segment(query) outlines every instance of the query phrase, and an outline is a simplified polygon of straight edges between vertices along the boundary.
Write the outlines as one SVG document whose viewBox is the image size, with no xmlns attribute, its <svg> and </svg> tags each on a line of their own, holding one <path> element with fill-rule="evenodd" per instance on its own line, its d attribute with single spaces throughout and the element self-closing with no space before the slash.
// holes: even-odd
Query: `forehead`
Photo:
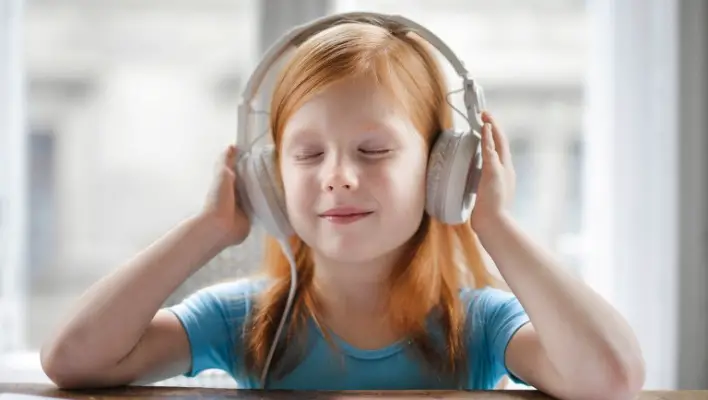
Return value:
<svg viewBox="0 0 708 400">
<path fill-rule="evenodd" d="M 312 135 L 354 133 L 365 131 L 382 131 L 402 135 L 416 132 L 408 116 L 387 89 L 370 79 L 353 79 L 338 82 L 329 86 L 306 101 L 287 121 L 283 135 L 283 140 L 287 142 L 303 135 Z"/>
</svg>

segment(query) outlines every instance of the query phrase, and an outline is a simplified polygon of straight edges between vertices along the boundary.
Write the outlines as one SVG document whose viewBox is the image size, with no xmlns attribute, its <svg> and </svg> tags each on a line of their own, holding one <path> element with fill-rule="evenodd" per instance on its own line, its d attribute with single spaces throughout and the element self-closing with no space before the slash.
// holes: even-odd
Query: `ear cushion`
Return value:
<svg viewBox="0 0 708 400">
<path fill-rule="evenodd" d="M 276 174 L 274 158 L 274 151 L 272 146 L 268 146 L 243 155 L 238 164 L 239 193 L 243 209 L 252 221 L 254 216 L 262 225 L 268 234 L 282 240 L 287 239 L 293 232 L 288 220 L 284 196 Z"/>
<path fill-rule="evenodd" d="M 452 146 L 456 145 L 454 138 L 455 132 L 447 130 L 440 133 L 434 143 L 429 155 L 429 159 L 427 168 L 426 191 L 426 211 L 433 217 L 440 220 L 444 220 L 444 214 L 443 209 L 444 203 L 441 199 L 444 195 L 440 189 L 442 185 L 440 181 L 443 178 L 445 165 L 445 157 L 449 157 L 452 152 Z"/>
<path fill-rule="evenodd" d="M 466 222 L 470 218 L 476 197 L 476 193 L 481 171 L 481 142 L 477 136 L 469 132 L 462 133 L 447 130 L 440 133 L 430 153 L 429 160 L 426 187 L 426 211 L 433 217 L 446 224 L 458 224 Z"/>
</svg>

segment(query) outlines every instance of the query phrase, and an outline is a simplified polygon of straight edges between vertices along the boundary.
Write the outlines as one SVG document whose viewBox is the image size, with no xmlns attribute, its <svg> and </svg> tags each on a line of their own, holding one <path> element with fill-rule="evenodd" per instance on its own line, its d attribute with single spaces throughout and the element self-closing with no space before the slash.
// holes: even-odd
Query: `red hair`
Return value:
<svg viewBox="0 0 708 400">
<path fill-rule="evenodd" d="M 307 100 L 330 85 L 342 80 L 363 77 L 374 79 L 380 87 L 388 90 L 408 114 L 417 130 L 424 136 L 430 148 L 440 130 L 452 128 L 451 108 L 446 99 L 447 91 L 444 77 L 426 43 L 417 36 L 375 20 L 345 22 L 319 33 L 302 44 L 281 72 L 272 97 L 270 123 L 273 140 L 279 151 L 284 127 L 289 117 Z M 397 332 L 411 339 L 418 354 L 435 370 L 449 376 L 462 377 L 466 370 L 465 327 L 466 312 L 459 296 L 462 287 L 480 287 L 493 284 L 495 280 L 483 263 L 479 245 L 469 223 L 452 226 L 444 225 L 426 214 L 418 230 L 409 241 L 408 249 L 389 277 L 390 300 L 388 317 Z M 257 298 L 253 315 L 247 326 L 245 357 L 248 370 L 256 376 L 263 368 L 287 299 L 290 285 L 290 266 L 278 242 L 272 238 L 267 238 L 263 270 L 273 284 Z M 287 333 L 278 345 L 272 364 L 277 375 L 281 376 L 294 366 L 292 354 L 302 347 L 293 342 L 304 334 L 307 318 L 317 321 L 321 312 L 312 284 L 314 265 L 310 250 L 297 236 L 290 240 L 294 252 L 298 274 L 297 292 Z M 445 343 L 434 342 L 428 329 L 431 316 L 440 327 Z"/>
</svg>

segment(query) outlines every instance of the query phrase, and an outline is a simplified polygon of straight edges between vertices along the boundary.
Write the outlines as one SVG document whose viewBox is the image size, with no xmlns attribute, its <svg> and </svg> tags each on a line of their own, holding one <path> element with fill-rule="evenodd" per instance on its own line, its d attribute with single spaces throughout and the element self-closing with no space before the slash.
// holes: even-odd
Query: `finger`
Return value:
<svg viewBox="0 0 708 400">
<path fill-rule="evenodd" d="M 497 152 L 495 148 L 495 143 L 492 132 L 491 124 L 485 123 L 482 130 L 482 138 L 483 156 L 483 160 L 494 160 L 498 158 Z"/>
<path fill-rule="evenodd" d="M 224 152 L 224 157 L 225 161 L 231 160 L 234 159 L 237 151 L 236 147 L 233 145 L 229 145 L 225 151 Z"/>
<path fill-rule="evenodd" d="M 511 165 L 512 160 L 509 142 L 506 136 L 501 129 L 499 125 L 494 118 L 489 112 L 485 112 L 486 118 L 492 127 L 492 132 L 496 150 L 500 158 L 500 161 L 505 165 Z"/>
<path fill-rule="evenodd" d="M 230 172 L 234 172 L 236 168 L 236 161 L 238 152 L 237 148 L 233 145 L 229 145 L 226 150 L 223 157 L 223 161 L 224 165 Z"/>
</svg>

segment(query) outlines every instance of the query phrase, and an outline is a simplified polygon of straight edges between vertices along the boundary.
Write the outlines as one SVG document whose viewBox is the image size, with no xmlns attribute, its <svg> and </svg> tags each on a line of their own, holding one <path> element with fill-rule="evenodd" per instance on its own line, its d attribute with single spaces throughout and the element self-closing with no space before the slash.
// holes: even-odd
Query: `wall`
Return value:
<svg viewBox="0 0 708 400">
<path fill-rule="evenodd" d="M 708 121 L 705 114 L 708 109 L 708 29 L 705 22 L 708 18 L 708 4 L 701 0 L 681 0 L 677 19 L 680 44 L 678 51 L 679 66 L 678 71 L 680 95 L 678 103 L 678 129 L 681 139 L 679 150 L 679 191 L 681 195 L 679 202 L 679 245 L 678 320 L 679 324 L 677 386 L 681 388 L 708 388 L 708 168 Z"/>
</svg>

